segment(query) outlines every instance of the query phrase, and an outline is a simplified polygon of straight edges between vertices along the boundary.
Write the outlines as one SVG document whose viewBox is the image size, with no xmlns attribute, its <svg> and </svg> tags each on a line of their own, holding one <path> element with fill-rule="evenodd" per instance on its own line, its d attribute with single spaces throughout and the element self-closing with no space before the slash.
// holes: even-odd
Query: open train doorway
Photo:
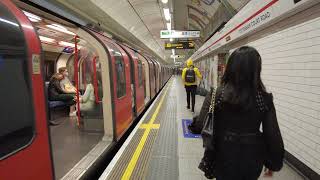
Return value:
<svg viewBox="0 0 320 180">
<path fill-rule="evenodd" d="M 56 179 L 62 178 L 102 140 L 104 136 L 104 125 L 102 101 L 103 95 L 101 68 L 100 60 L 97 51 L 94 46 L 77 34 L 79 28 L 73 24 L 40 10 L 22 3 L 17 3 L 32 23 L 36 30 L 41 41 L 42 53 L 42 59 L 48 110 L 47 110 L 51 124 L 49 133 L 51 141 L 51 148 Z M 58 81 L 60 86 L 66 96 L 73 96 L 72 103 L 66 103 L 64 100 L 52 99 L 51 88 L 53 81 L 57 74 L 61 74 L 63 79 Z"/>
</svg>

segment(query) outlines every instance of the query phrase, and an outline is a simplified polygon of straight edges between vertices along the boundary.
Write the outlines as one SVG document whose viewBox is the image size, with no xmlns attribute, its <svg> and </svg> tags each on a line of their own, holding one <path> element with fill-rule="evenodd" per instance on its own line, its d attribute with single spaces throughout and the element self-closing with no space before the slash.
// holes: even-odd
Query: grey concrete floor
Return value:
<svg viewBox="0 0 320 180">
<path fill-rule="evenodd" d="M 54 164 L 56 179 L 60 179 L 82 159 L 82 157 L 86 155 L 103 137 L 103 133 L 89 133 L 80 131 L 76 124 L 76 119 L 72 117 L 63 117 L 55 120 L 61 124 L 57 126 L 51 126 L 50 129 L 52 148 Z"/>
</svg>

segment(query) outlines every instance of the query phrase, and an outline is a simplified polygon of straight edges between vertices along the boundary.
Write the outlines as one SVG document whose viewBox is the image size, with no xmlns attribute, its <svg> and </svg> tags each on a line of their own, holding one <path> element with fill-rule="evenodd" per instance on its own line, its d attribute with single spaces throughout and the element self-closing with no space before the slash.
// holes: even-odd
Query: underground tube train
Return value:
<svg viewBox="0 0 320 180">
<path fill-rule="evenodd" d="M 93 164 L 114 146 L 137 118 L 146 108 L 169 79 L 172 73 L 172 68 L 159 62 L 156 58 L 142 53 L 126 45 L 109 38 L 102 33 L 85 27 L 81 27 L 28 4 L 18 1 L 0 0 L 0 96 L 2 101 L 0 108 L 0 179 L 45 179 L 64 178 L 68 180 L 68 176 L 84 173 L 83 163 L 89 166 Z M 63 103 L 48 100 L 47 91 L 47 84 L 51 75 L 57 72 L 60 67 L 66 67 L 69 73 L 69 78 L 76 88 L 78 99 L 84 92 L 90 82 L 94 88 L 94 107 L 85 111 L 80 110 L 77 117 L 64 116 L 65 107 Z M 54 126 L 48 126 L 48 119 L 55 119 L 56 112 L 60 112 L 58 120 L 62 125 Z"/>
</svg>

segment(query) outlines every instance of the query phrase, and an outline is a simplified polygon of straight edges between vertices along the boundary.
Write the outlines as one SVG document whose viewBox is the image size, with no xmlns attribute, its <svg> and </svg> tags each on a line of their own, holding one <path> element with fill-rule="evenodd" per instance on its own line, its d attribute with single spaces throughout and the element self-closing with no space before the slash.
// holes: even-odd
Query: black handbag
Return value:
<svg viewBox="0 0 320 180">
<path fill-rule="evenodd" d="M 214 137 L 214 116 L 215 98 L 216 92 L 214 88 L 212 91 L 211 103 L 207 114 L 205 118 L 203 129 L 202 128 L 201 134 L 203 141 L 203 147 L 207 149 L 214 149 L 213 139 Z"/>
<path fill-rule="evenodd" d="M 205 149 L 204 157 L 202 159 L 198 167 L 201 170 L 205 173 L 205 177 L 209 179 L 213 179 L 215 177 L 216 173 L 215 150 L 214 143 L 214 116 L 215 98 L 216 92 L 214 88 L 212 91 L 211 103 L 207 114 L 205 118 L 204 125 L 202 130 L 201 133 L 203 141 L 203 145 Z"/>
</svg>

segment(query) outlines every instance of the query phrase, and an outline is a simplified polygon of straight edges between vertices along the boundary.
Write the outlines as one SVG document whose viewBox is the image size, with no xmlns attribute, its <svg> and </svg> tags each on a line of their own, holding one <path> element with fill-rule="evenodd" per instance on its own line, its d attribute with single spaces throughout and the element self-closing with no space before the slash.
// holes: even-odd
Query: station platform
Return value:
<svg viewBox="0 0 320 180">
<path fill-rule="evenodd" d="M 174 75 L 166 85 L 126 141 L 101 176 L 99 180 L 112 179 L 120 179 L 124 180 L 128 179 L 167 180 L 195 180 L 206 179 L 202 171 L 197 168 L 203 155 L 204 150 L 202 146 L 202 139 L 198 136 L 191 134 L 187 128 L 187 124 L 192 121 L 193 113 L 186 108 L 186 93 L 180 77 Z M 286 163 L 280 172 L 274 173 L 273 177 L 264 177 L 261 175 L 260 179 L 285 180 L 299 180 L 306 179 Z M 199 113 L 205 97 L 196 95 L 196 101 L 195 114 Z"/>
</svg>

